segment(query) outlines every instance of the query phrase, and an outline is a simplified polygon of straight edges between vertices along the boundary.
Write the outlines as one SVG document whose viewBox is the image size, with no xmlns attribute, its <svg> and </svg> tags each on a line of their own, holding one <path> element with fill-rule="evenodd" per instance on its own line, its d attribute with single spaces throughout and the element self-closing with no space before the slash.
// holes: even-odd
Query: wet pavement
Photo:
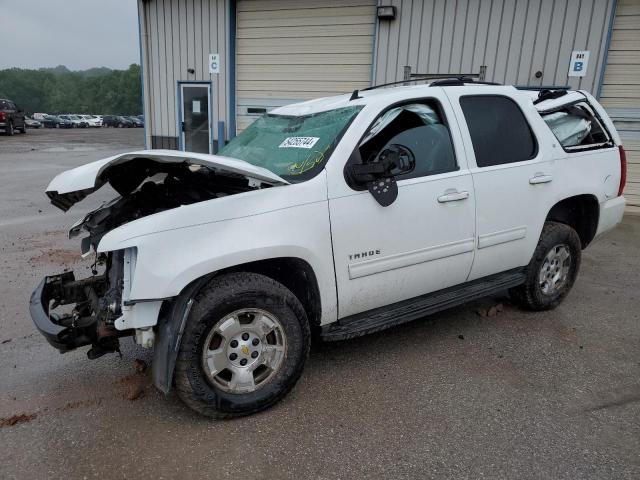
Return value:
<svg viewBox="0 0 640 480">
<path fill-rule="evenodd" d="M 568 299 L 554 312 L 528 313 L 514 309 L 503 297 L 483 300 L 384 332 L 346 342 L 315 346 L 299 384 L 282 402 L 266 412 L 233 421 L 212 421 L 189 411 L 173 394 L 165 397 L 152 387 L 141 361 L 150 362 L 150 354 L 127 339 L 122 342 L 122 358 L 113 354 L 89 362 L 84 349 L 60 355 L 35 331 L 28 314 L 28 296 L 41 277 L 71 267 L 88 276 L 89 263 L 78 258 L 79 241 L 66 239 L 67 228 L 82 214 L 109 197 L 108 191 L 92 196 L 66 214 L 51 206 L 43 192 L 51 177 L 66 169 L 120 152 L 142 147 L 142 130 L 102 130 L 30 131 L 26 136 L 0 137 L 0 404 L 0 478 L 228 478 L 239 479 L 322 478 L 640 478 L 640 217 L 630 217 L 614 232 L 585 251 L 580 277 Z"/>
</svg>

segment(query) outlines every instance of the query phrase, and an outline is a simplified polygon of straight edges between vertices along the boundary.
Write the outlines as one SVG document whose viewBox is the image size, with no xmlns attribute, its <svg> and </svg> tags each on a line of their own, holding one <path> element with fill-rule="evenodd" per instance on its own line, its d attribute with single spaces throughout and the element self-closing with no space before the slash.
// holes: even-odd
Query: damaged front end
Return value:
<svg viewBox="0 0 640 480">
<path fill-rule="evenodd" d="M 118 330 L 115 326 L 115 322 L 122 314 L 121 310 L 124 275 L 124 250 L 102 255 L 94 267 L 93 276 L 77 280 L 73 272 L 69 271 L 64 273 L 45 277 L 30 297 L 30 314 L 37 328 L 51 345 L 63 353 L 82 346 L 91 345 L 88 356 L 91 360 L 109 352 L 119 351 L 119 337 L 131 335 L 131 332 Z M 95 269 L 104 267 L 104 273 L 100 274 Z"/>
<path fill-rule="evenodd" d="M 145 217 L 192 204 L 262 188 L 289 183 L 267 170 L 238 160 L 218 156 L 172 151 L 155 150 L 127 153 L 78 167 L 58 175 L 50 184 L 46 192 L 52 204 L 65 211 L 107 183 L 118 195 L 86 215 L 71 228 L 69 236 L 85 235 L 81 242 L 81 251 L 84 257 L 95 251 L 95 260 L 90 278 L 77 279 L 72 271 L 45 277 L 31 295 L 30 314 L 37 328 L 45 337 L 49 343 L 63 353 L 83 346 L 92 345 L 87 355 L 93 359 L 109 352 L 119 351 L 119 337 L 136 335 L 136 342 L 146 347 L 153 346 L 154 330 L 163 300 L 139 298 L 131 300 L 130 295 L 136 266 L 137 248 L 131 247 L 120 250 L 99 252 L 99 244 L 105 235 L 116 228 Z"/>
</svg>

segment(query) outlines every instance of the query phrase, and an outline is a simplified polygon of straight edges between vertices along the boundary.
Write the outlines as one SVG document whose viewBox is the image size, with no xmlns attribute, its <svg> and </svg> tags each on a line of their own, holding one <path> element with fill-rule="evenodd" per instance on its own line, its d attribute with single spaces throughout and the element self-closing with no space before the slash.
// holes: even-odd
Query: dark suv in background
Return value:
<svg viewBox="0 0 640 480">
<path fill-rule="evenodd" d="M 123 127 L 129 128 L 134 127 L 134 123 L 130 120 L 122 116 L 107 115 L 103 117 L 103 126 L 115 127 L 120 128 L 125 128 Z"/>
<path fill-rule="evenodd" d="M 15 130 L 26 133 L 25 113 L 15 105 L 11 100 L 5 99 L 0 99 L 0 129 L 4 129 L 6 135 L 13 135 Z"/>
</svg>

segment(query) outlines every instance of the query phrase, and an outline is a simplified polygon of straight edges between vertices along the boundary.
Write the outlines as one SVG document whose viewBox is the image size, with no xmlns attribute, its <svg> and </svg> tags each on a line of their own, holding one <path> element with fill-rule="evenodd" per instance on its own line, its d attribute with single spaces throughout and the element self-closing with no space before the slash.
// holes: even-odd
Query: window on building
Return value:
<svg viewBox="0 0 640 480">
<path fill-rule="evenodd" d="M 534 158 L 537 153 L 537 143 L 529 125 L 519 106 L 512 99 L 503 96 L 489 95 L 480 95 L 476 96 L 465 96 L 460 99 L 461 106 L 468 126 L 478 167 L 485 167 L 525 161 Z"/>
<path fill-rule="evenodd" d="M 443 173 L 458 170 L 451 135 L 438 105 L 427 102 L 428 103 L 413 103 L 395 107 L 383 113 L 373 124 L 359 145 L 359 152 L 363 163 L 372 163 L 380 160 L 381 152 L 396 145 L 409 149 L 415 158 L 415 164 L 412 170 L 400 175 L 400 171 L 392 172 L 399 180 Z"/>
<path fill-rule="evenodd" d="M 542 114 L 543 118 L 554 134 L 560 143 L 566 151 L 577 151 L 598 148 L 604 148 L 612 146 L 611 139 L 594 110 L 585 102 L 581 102 L 552 112 Z"/>
</svg>

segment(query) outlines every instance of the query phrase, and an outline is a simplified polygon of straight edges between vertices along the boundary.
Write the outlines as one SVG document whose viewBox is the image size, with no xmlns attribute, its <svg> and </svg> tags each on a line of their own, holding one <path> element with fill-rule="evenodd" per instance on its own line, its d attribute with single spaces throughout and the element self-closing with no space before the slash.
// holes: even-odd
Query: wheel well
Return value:
<svg viewBox="0 0 640 480">
<path fill-rule="evenodd" d="M 264 275 L 284 285 L 299 299 L 304 308 L 311 326 L 319 328 L 321 316 L 321 307 L 320 294 L 316 276 L 312 268 L 306 261 L 297 258 L 283 257 L 257 261 L 239 265 L 216 272 L 216 276 L 231 272 L 250 272 Z"/>
<path fill-rule="evenodd" d="M 586 248 L 593 239 L 597 229 L 599 218 L 599 205 L 595 196 L 587 194 L 567 198 L 555 204 L 548 213 L 546 220 L 562 223 L 570 226 L 577 232 L 580 239 L 582 248 Z"/>
</svg>

